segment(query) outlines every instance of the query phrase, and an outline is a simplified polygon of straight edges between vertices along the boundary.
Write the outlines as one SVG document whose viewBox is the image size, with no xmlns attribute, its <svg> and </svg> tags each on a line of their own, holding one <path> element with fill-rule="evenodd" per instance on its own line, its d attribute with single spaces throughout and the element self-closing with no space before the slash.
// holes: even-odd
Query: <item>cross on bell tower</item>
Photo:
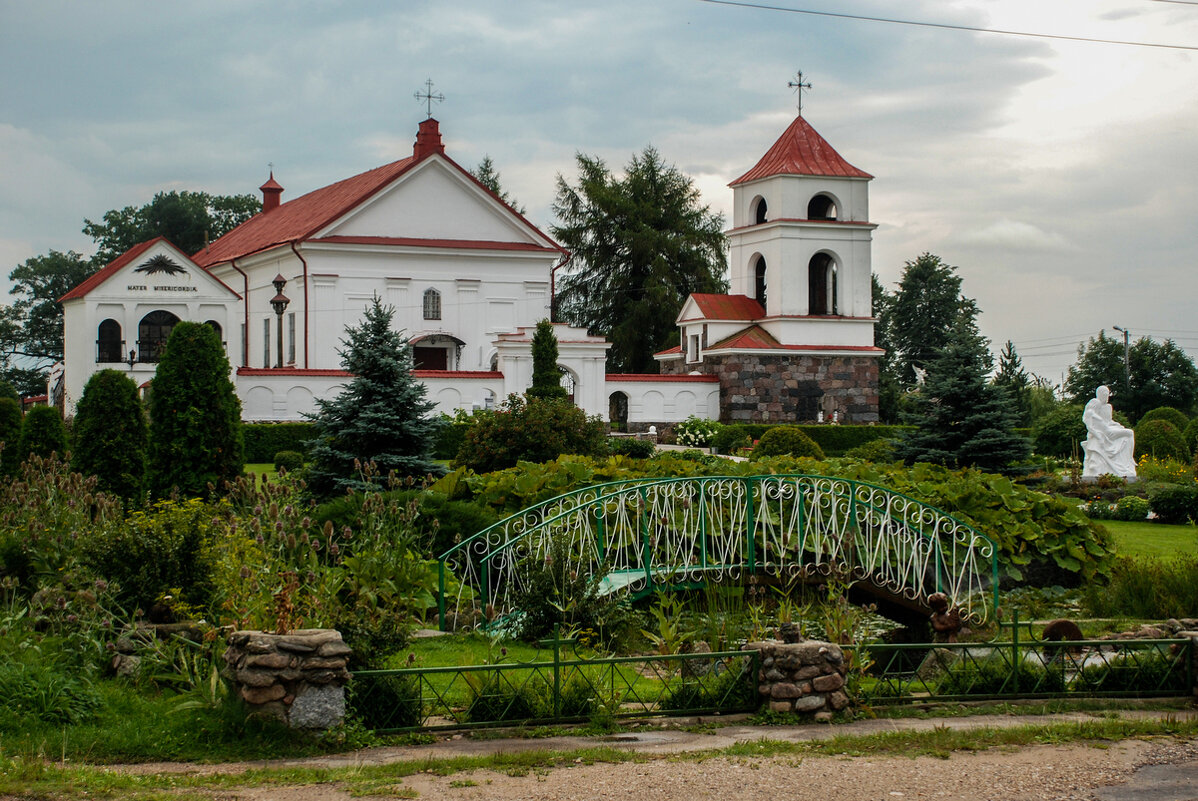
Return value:
<svg viewBox="0 0 1198 801">
<path fill-rule="evenodd" d="M 795 92 L 797 97 L 797 110 L 800 117 L 802 112 L 802 93 L 803 89 L 811 89 L 812 85 L 809 80 L 804 83 L 802 70 L 798 71 L 794 80 L 788 82 L 788 87 L 792 88 Z"/>
<path fill-rule="evenodd" d="M 425 81 L 425 92 L 418 91 L 414 93 L 415 98 L 419 101 L 425 102 L 427 107 L 427 116 L 431 119 L 431 106 L 434 101 L 439 103 L 445 101 L 445 96 L 441 93 L 437 92 L 433 92 L 433 83 L 430 78 Z"/>
</svg>

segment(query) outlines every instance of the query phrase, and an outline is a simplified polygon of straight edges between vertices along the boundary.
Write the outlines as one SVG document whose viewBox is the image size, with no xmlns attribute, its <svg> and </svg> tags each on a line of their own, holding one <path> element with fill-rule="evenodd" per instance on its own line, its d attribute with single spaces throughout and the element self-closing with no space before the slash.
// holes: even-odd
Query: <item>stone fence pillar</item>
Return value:
<svg viewBox="0 0 1198 801">
<path fill-rule="evenodd" d="M 849 704 L 849 699 L 844 691 L 846 666 L 842 649 L 835 644 L 819 641 L 807 641 L 799 643 L 784 643 L 777 641 L 748 642 L 743 648 L 760 651 L 760 664 L 758 692 L 771 711 L 780 712 L 811 713 L 822 719 L 831 719 L 831 712 L 841 710 Z"/>
<path fill-rule="evenodd" d="M 343 641 L 339 631 L 328 629 L 302 629 L 279 635 L 255 631 L 238 631 L 231 633 L 224 657 L 226 665 L 223 675 L 230 680 L 252 712 L 277 718 L 293 728 L 328 729 L 338 724 L 345 715 L 344 688 L 350 677 L 347 665 L 351 650 Z"/>
</svg>

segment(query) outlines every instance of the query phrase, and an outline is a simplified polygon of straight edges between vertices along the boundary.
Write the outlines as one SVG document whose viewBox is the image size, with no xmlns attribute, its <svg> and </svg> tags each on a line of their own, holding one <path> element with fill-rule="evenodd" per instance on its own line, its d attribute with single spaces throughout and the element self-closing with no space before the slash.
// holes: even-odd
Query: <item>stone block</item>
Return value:
<svg viewBox="0 0 1198 801">
<path fill-rule="evenodd" d="M 787 682 L 779 682 L 772 685 L 770 692 L 771 699 L 787 699 L 798 698 L 803 694 L 801 690 L 797 685 Z"/>
<path fill-rule="evenodd" d="M 277 653 L 249 654 L 238 667 L 253 668 L 279 669 L 291 667 L 292 657 L 285 654 L 281 654 Z"/>
<path fill-rule="evenodd" d="M 338 725 L 345 716 L 345 704 L 344 687 L 335 686 L 307 687 L 296 696 L 290 707 L 288 715 L 288 724 L 293 728 L 328 729 Z"/>
<path fill-rule="evenodd" d="M 249 669 L 241 669 L 235 672 L 236 681 L 245 686 L 254 688 L 267 687 L 276 683 L 277 678 L 275 673 Z"/>
<path fill-rule="evenodd" d="M 251 687 L 243 686 L 240 691 L 243 699 L 248 703 L 252 705 L 259 705 L 282 699 L 287 694 L 285 688 L 281 685 L 276 683 L 266 687 Z"/>
<path fill-rule="evenodd" d="M 771 701 L 769 705 L 770 711 L 780 713 L 788 713 L 793 711 L 793 705 L 788 701 Z"/>
<path fill-rule="evenodd" d="M 849 703 L 849 699 L 846 693 L 842 691 L 837 691 L 829 694 L 828 699 L 829 705 L 835 710 L 839 710 L 845 708 Z"/>
<path fill-rule="evenodd" d="M 815 713 L 814 717 L 814 721 L 818 723 L 831 723 L 833 719 L 833 713 L 828 711 L 823 711 Z"/>
<path fill-rule="evenodd" d="M 822 671 L 821 667 L 814 665 L 809 665 L 800 668 L 799 670 L 795 672 L 793 678 L 800 681 L 809 680 L 817 676 L 821 675 Z"/>
<path fill-rule="evenodd" d="M 796 712 L 812 712 L 824 708 L 826 703 L 824 696 L 820 695 L 809 695 L 796 699 L 793 704 L 793 710 Z"/>
<path fill-rule="evenodd" d="M 825 693 L 837 690 L 844 686 L 844 679 L 838 672 L 832 674 L 819 676 L 812 681 L 813 689 L 818 692 Z"/>
</svg>

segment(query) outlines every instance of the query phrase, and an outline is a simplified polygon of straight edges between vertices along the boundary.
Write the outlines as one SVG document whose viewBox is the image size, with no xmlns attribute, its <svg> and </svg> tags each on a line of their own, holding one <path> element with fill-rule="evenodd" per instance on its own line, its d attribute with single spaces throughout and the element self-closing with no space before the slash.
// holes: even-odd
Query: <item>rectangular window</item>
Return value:
<svg viewBox="0 0 1198 801">
<path fill-rule="evenodd" d="M 296 314 L 292 311 L 288 316 L 288 363 L 294 365 L 296 361 Z"/>
<path fill-rule="evenodd" d="M 441 295 L 437 290 L 430 288 L 423 294 L 423 318 L 426 320 L 442 320 Z"/>
<path fill-rule="evenodd" d="M 689 363 L 694 363 L 700 361 L 700 338 L 699 334 L 691 334 L 687 337 L 686 360 Z"/>
<path fill-rule="evenodd" d="M 265 318 L 263 328 L 263 359 L 264 367 L 268 368 L 271 367 L 271 346 L 270 348 L 271 319 Z"/>
</svg>

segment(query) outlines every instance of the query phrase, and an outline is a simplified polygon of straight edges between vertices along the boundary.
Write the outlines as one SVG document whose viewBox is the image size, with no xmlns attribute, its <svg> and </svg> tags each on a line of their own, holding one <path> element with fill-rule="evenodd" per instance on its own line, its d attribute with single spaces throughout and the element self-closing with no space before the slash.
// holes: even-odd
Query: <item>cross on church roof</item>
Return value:
<svg viewBox="0 0 1198 801">
<path fill-rule="evenodd" d="M 432 91 L 433 83 L 429 77 L 425 84 L 425 90 L 423 93 L 418 90 L 414 95 L 417 100 L 426 102 L 427 106 L 427 116 L 431 119 L 431 105 L 433 101 L 440 102 L 444 101 L 445 97 L 442 93 L 435 93 Z"/>
<path fill-rule="evenodd" d="M 801 118 L 802 106 L 802 93 L 803 89 L 811 90 L 812 86 L 811 81 L 803 82 L 803 72 L 798 71 L 794 80 L 788 82 L 788 87 L 794 89 L 797 96 L 797 106 L 798 114 Z"/>
</svg>

